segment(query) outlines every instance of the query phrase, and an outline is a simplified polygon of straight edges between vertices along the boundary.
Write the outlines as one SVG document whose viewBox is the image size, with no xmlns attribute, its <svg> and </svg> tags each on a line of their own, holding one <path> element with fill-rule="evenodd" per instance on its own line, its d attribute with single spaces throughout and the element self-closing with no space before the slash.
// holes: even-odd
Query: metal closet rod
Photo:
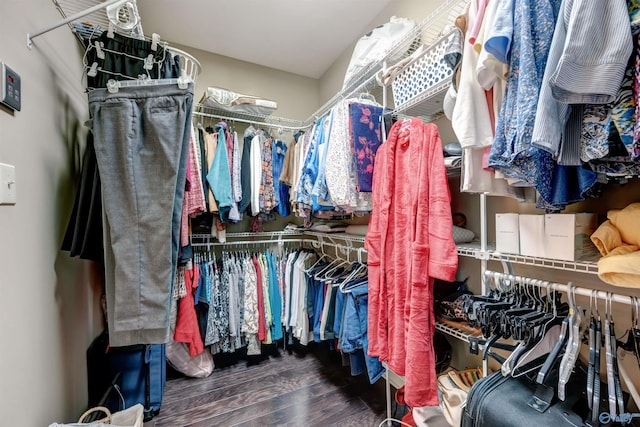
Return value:
<svg viewBox="0 0 640 427">
<path fill-rule="evenodd" d="M 549 286 L 550 289 L 569 294 L 569 285 L 562 284 L 521 276 L 487 270 L 485 273 L 485 278 L 492 279 L 518 281 L 527 285 L 545 288 Z M 613 302 L 630 305 L 635 305 L 634 297 L 611 292 L 591 289 L 577 286 L 573 286 L 573 292 L 577 295 L 605 300 L 610 298 Z"/>
<path fill-rule="evenodd" d="M 361 83 L 354 87 L 346 91 L 341 90 L 311 115 L 305 122 L 305 128 L 312 126 L 315 122 L 325 115 L 340 101 L 351 97 L 358 93 L 363 91 L 371 85 L 376 82 L 376 73 L 370 76 Z"/>
<path fill-rule="evenodd" d="M 90 14 L 116 3 L 123 2 L 123 0 L 107 0 L 85 10 L 68 17 L 61 21 L 45 28 L 32 33 L 27 33 L 27 45 L 30 50 L 32 46 L 32 40 L 37 37 L 48 32 L 53 30 L 59 27 L 79 19 Z"/>
<path fill-rule="evenodd" d="M 239 122 L 246 123 L 252 125 L 254 124 L 266 127 L 280 128 L 290 130 L 300 130 L 308 128 L 310 126 L 292 126 L 276 124 L 257 120 L 251 120 L 239 118 L 235 118 L 229 117 L 223 115 L 215 114 L 204 113 L 199 111 L 194 111 L 193 114 L 199 116 L 219 119 L 231 122 Z"/>
<path fill-rule="evenodd" d="M 359 259 L 361 259 L 364 252 L 363 248 L 357 247 L 350 245 L 343 245 L 338 243 L 321 240 L 307 239 L 270 239 L 266 240 L 260 240 L 223 242 L 192 242 L 192 248 L 203 248 L 237 246 L 251 246 L 277 244 L 281 245 L 288 244 L 294 244 L 298 245 L 303 244 L 308 244 L 315 249 L 320 249 L 324 254 L 325 248 L 329 247 L 335 250 L 335 254 L 336 258 L 342 258 L 339 254 L 346 255 L 355 252 L 359 254 Z"/>
<path fill-rule="evenodd" d="M 282 244 L 303 244 L 308 243 L 312 244 L 314 243 L 318 244 L 322 243 L 316 240 L 306 239 L 270 239 L 268 240 L 242 241 L 222 242 L 195 242 L 191 244 L 194 247 L 203 247 L 241 245 L 275 244 L 273 243 Z"/>
</svg>

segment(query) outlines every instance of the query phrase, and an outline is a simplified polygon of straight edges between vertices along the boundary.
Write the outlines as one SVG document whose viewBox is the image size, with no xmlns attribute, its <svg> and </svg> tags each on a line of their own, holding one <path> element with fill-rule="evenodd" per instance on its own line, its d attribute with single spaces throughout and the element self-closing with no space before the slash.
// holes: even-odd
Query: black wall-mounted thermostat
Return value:
<svg viewBox="0 0 640 427">
<path fill-rule="evenodd" d="M 16 73 L 4 63 L 0 63 L 2 83 L 1 82 L 0 102 L 12 110 L 20 111 L 21 107 L 21 101 L 22 97 L 21 90 L 21 83 L 20 76 Z"/>
</svg>

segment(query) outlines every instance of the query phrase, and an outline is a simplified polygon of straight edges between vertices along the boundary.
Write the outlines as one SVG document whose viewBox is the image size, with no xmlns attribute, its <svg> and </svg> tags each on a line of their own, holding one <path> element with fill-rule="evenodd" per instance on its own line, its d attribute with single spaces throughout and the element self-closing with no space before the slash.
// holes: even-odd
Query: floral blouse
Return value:
<svg viewBox="0 0 640 427">
<path fill-rule="evenodd" d="M 516 0 L 514 6 L 514 27 L 508 81 L 505 96 L 498 119 L 495 139 L 489 157 L 489 166 L 509 177 L 523 181 L 534 187 L 539 193 L 544 202 L 548 203 L 552 198 L 552 179 L 555 163 L 551 154 L 531 144 L 533 129 L 540 90 L 561 0 Z"/>
<path fill-rule="evenodd" d="M 381 143 L 380 120 L 383 111 L 382 107 L 354 102 L 350 104 L 349 112 L 351 136 L 357 175 L 357 191 L 364 192 L 372 192 L 371 188 L 374 166 L 375 155 Z"/>
</svg>

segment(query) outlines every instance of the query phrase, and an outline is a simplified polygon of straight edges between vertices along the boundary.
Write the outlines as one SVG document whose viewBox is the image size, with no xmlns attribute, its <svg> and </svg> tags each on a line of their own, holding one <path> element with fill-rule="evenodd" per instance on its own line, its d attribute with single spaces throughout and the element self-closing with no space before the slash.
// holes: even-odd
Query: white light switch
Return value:
<svg viewBox="0 0 640 427">
<path fill-rule="evenodd" d="M 12 205 L 16 204 L 16 187 L 15 170 L 15 166 L 0 163 L 0 205 Z"/>
</svg>

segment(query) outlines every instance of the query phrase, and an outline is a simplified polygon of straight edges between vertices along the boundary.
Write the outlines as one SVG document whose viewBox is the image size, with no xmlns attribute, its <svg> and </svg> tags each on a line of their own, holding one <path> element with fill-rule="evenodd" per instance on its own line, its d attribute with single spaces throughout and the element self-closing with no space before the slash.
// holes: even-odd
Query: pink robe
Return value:
<svg viewBox="0 0 640 427">
<path fill-rule="evenodd" d="M 433 309 L 433 278 L 454 281 L 458 263 L 457 250 L 453 240 L 450 196 L 439 133 L 435 125 L 422 123 L 420 119 L 397 121 L 390 130 L 388 140 L 382 144 L 377 153 L 373 179 L 373 209 L 365 244 L 368 253 L 369 295 L 369 307 L 368 320 L 369 354 L 387 362 L 390 369 L 405 377 L 405 399 L 408 405 L 414 407 L 438 405 L 434 350 L 432 340 L 435 329 L 435 319 Z"/>
</svg>

